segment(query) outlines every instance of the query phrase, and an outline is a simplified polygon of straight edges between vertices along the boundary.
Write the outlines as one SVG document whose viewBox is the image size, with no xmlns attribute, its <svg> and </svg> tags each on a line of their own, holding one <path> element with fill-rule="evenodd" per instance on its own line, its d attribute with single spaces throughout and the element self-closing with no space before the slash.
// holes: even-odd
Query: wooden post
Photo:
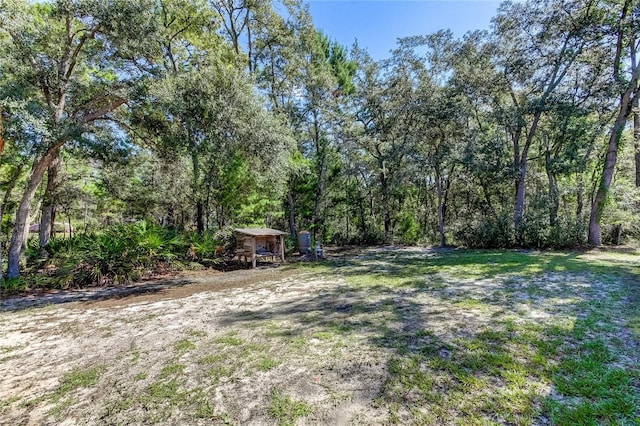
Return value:
<svg viewBox="0 0 640 426">
<path fill-rule="evenodd" d="M 285 260 L 285 246 L 284 235 L 280 235 L 280 250 L 281 260 L 284 264 Z"/>
<path fill-rule="evenodd" d="M 251 238 L 252 244 L 252 268 L 255 268 L 256 266 L 257 261 L 256 250 L 256 238 L 254 237 Z"/>
</svg>

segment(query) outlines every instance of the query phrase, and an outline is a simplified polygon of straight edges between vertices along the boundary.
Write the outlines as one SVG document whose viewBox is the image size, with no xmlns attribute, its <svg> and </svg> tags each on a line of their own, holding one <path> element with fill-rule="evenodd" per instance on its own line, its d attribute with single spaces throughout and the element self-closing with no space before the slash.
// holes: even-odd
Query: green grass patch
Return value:
<svg viewBox="0 0 640 426">
<path fill-rule="evenodd" d="M 271 358 L 265 356 L 261 358 L 257 364 L 256 368 L 260 371 L 266 372 L 275 368 L 279 365 L 281 364 L 281 362 Z"/>
<path fill-rule="evenodd" d="M 208 355 L 198 359 L 198 363 L 207 365 L 214 364 L 224 359 L 224 355 Z"/>
<path fill-rule="evenodd" d="M 211 378 L 213 383 L 217 383 L 223 379 L 223 378 L 232 379 L 235 371 L 235 367 L 228 365 L 216 365 L 208 370 L 207 374 Z"/>
<path fill-rule="evenodd" d="M 148 377 L 148 373 L 144 372 L 139 372 L 141 373 L 138 373 L 132 378 L 136 381 L 140 381 L 144 380 Z"/>
<path fill-rule="evenodd" d="M 638 394 L 633 384 L 634 378 L 631 372 L 611 365 L 618 358 L 607 346 L 603 340 L 597 339 L 586 342 L 580 345 L 574 355 L 570 356 L 560 364 L 555 377 L 555 382 L 558 393 L 564 398 L 560 399 L 549 399 L 546 404 L 552 419 L 556 424 L 616 424 L 637 421 Z"/>
<path fill-rule="evenodd" d="M 240 338 L 233 336 L 222 336 L 224 337 L 219 337 L 214 340 L 214 342 L 224 346 L 238 346 L 243 344 L 243 340 Z"/>
<path fill-rule="evenodd" d="M 174 345 L 174 349 L 179 352 L 187 352 L 196 348 L 196 345 L 188 339 L 184 339 L 179 341 Z"/>
<path fill-rule="evenodd" d="M 299 337 L 291 339 L 290 338 L 289 342 L 292 347 L 296 349 L 300 349 L 304 347 L 308 344 L 307 339 L 304 337 Z"/>
<path fill-rule="evenodd" d="M 298 401 L 293 399 L 289 396 L 282 393 L 277 389 L 274 389 L 271 394 L 271 398 L 268 408 L 268 414 L 276 420 L 278 425 L 285 426 L 293 426 L 299 418 L 306 416 L 312 413 L 312 409 L 311 406 L 303 401 Z"/>
<path fill-rule="evenodd" d="M 98 382 L 100 375 L 104 368 L 101 366 L 96 366 L 88 369 L 72 370 L 64 375 L 58 388 L 50 397 L 51 402 L 55 405 L 48 412 L 55 417 L 59 418 L 71 407 L 77 403 L 74 397 L 68 394 L 79 388 L 87 388 L 93 386 Z"/>
<path fill-rule="evenodd" d="M 483 311 L 488 311 L 492 308 L 487 304 L 479 300 L 473 299 L 464 299 L 455 302 L 454 304 L 457 308 L 469 310 L 473 310 L 475 309 Z"/>
<path fill-rule="evenodd" d="M 180 375 L 185 370 L 186 366 L 183 364 L 170 364 L 166 366 L 161 370 L 160 374 L 160 378 L 163 378 L 168 377 L 174 375 Z"/>
<path fill-rule="evenodd" d="M 104 368 L 101 366 L 97 366 L 87 369 L 74 370 L 67 373 L 62 379 L 60 385 L 53 395 L 52 399 L 56 402 L 60 400 L 63 396 L 76 389 L 84 387 L 90 387 L 96 384 Z"/>
<path fill-rule="evenodd" d="M 176 406 L 180 403 L 184 403 L 188 401 L 188 393 L 181 389 L 181 383 L 174 379 L 169 381 L 152 383 L 147 387 L 143 401 L 147 403 L 160 404 L 168 404 Z"/>
<path fill-rule="evenodd" d="M 312 337 L 321 340 L 331 340 L 334 336 L 335 335 L 331 332 L 327 331 L 319 331 L 321 332 L 316 332 L 312 334 Z"/>
</svg>

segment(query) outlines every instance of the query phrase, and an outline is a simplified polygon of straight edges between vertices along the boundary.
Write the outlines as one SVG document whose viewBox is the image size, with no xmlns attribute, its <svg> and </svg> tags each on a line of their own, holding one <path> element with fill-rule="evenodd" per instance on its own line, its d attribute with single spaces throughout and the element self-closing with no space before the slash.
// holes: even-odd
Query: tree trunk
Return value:
<svg viewBox="0 0 640 426">
<path fill-rule="evenodd" d="M 2 219 L 14 188 L 22 173 L 23 165 L 19 165 L 16 169 L 13 174 L 10 178 L 8 182 L 8 186 L 3 197 L 2 205 L 1 203 L 0 207 L 0 224 L 2 221 Z M 2 257 L 3 253 L 2 244 L 2 234 L 0 231 L 0 282 L 2 282 L 4 275 L 2 267 Z"/>
<path fill-rule="evenodd" d="M 59 150 L 48 168 L 48 173 L 47 184 L 42 205 L 39 233 L 39 239 L 40 253 L 41 257 L 48 257 L 48 253 L 47 249 L 49 244 L 50 238 L 55 235 L 55 212 L 57 193 L 58 188 L 61 182 L 62 174 L 62 164 Z"/>
<path fill-rule="evenodd" d="M 4 137 L 3 114 L 2 106 L 0 109 L 0 159 L 4 150 L 5 142 Z M 1 228 L 0 231 L 0 283 L 4 281 L 4 274 L 2 268 L 2 241 Z M 4 205 L 0 206 L 0 225 L 1 225 L 3 213 Z M 5 200 L 6 198 L 6 194 L 9 190 L 5 194 Z"/>
<path fill-rule="evenodd" d="M 576 194 L 577 200 L 576 213 L 576 217 L 579 221 L 582 217 L 584 201 L 584 190 L 583 173 L 579 172 L 577 175 L 577 183 L 578 181 Z"/>
<path fill-rule="evenodd" d="M 532 123 L 526 136 L 525 144 L 521 153 L 519 145 L 521 133 L 521 129 L 517 131 L 514 136 L 514 152 L 515 164 L 518 169 L 518 174 L 516 182 L 516 196 L 514 214 L 514 224 L 517 244 L 521 245 L 524 243 L 522 226 L 525 207 L 525 200 L 526 180 L 528 156 L 528 152 L 533 143 L 533 139 L 537 129 L 542 114 L 542 110 L 538 110 L 534 115 Z"/>
<path fill-rule="evenodd" d="M 435 167 L 435 176 L 437 197 L 438 207 L 438 227 L 440 238 L 440 247 L 443 248 L 446 246 L 445 228 L 444 215 L 443 188 L 441 180 L 441 175 L 439 167 Z"/>
<path fill-rule="evenodd" d="M 28 244 L 28 240 L 30 232 L 29 230 L 29 226 L 26 226 L 24 230 L 24 236 L 20 251 L 20 262 L 24 265 L 26 262 L 26 253 Z M 28 225 L 35 222 L 36 217 L 37 213 L 40 209 L 41 201 L 38 201 L 34 207 L 31 212 L 26 222 Z"/>
<path fill-rule="evenodd" d="M 205 229 L 204 224 L 204 209 L 203 202 L 199 200 L 198 199 L 196 206 L 196 217 L 197 231 L 199 234 L 203 234 Z"/>
<path fill-rule="evenodd" d="M 617 160 L 617 149 L 618 143 L 623 131 L 630 112 L 629 92 L 622 97 L 619 113 L 614 124 L 610 135 L 607 154 L 606 153 L 605 162 L 597 192 L 592 205 L 590 217 L 589 228 L 588 243 L 595 246 L 601 245 L 601 227 L 600 223 L 603 212 L 606 199 L 613 177 L 615 167 Z"/>
<path fill-rule="evenodd" d="M 29 178 L 18 209 L 9 250 L 8 261 L 8 269 L 7 274 L 8 278 L 18 278 L 20 271 L 20 255 L 25 236 L 25 230 L 29 216 L 30 208 L 36 191 L 42 181 L 45 172 L 55 157 L 53 150 L 49 150 L 45 155 L 35 161 L 31 174 Z"/>
<path fill-rule="evenodd" d="M 550 167 L 551 161 L 550 152 L 546 150 L 545 157 L 545 165 L 549 188 L 548 187 L 549 197 L 549 225 L 552 227 L 556 226 L 557 221 L 557 217 L 559 209 L 559 204 L 558 187 L 556 178 L 553 172 Z"/>
<path fill-rule="evenodd" d="M 295 202 L 293 197 L 292 190 L 289 190 L 287 194 L 288 198 L 289 212 L 289 224 L 290 236 L 294 241 L 297 233 L 295 223 Z"/>
<path fill-rule="evenodd" d="M 191 155 L 193 170 L 193 176 L 192 189 L 194 198 L 196 201 L 196 220 L 197 232 L 201 235 L 204 231 L 204 207 L 202 199 L 202 194 L 200 194 L 200 167 L 198 153 L 195 144 L 191 142 Z M 189 133 L 188 137 L 190 137 Z"/>
<path fill-rule="evenodd" d="M 494 207 L 492 202 L 491 201 L 491 196 L 488 189 L 487 185 L 482 178 L 479 179 L 480 187 L 481 187 L 484 198 L 484 200 L 489 210 L 496 221 L 498 223 L 499 219 L 497 212 Z"/>
<path fill-rule="evenodd" d="M 5 145 L 4 132 L 4 125 L 3 110 L 1 106 L 0 107 L 0 156 L 1 156 L 4 150 Z"/>
<path fill-rule="evenodd" d="M 640 120 L 639 99 L 637 95 L 634 102 L 633 123 L 634 127 L 633 132 L 634 141 L 635 157 L 635 181 L 636 187 L 640 187 Z"/>
<path fill-rule="evenodd" d="M 323 235 L 324 222 L 325 212 L 320 212 L 324 204 L 325 192 L 325 185 L 326 175 L 325 171 L 326 167 L 326 146 L 322 143 L 321 138 L 320 129 L 317 112 L 314 109 L 313 113 L 314 141 L 316 152 L 316 163 L 317 192 L 315 197 L 313 211 L 312 215 L 313 231 L 314 238 L 316 238 L 316 233 L 319 229 Z"/>
<path fill-rule="evenodd" d="M 384 235 L 385 243 L 389 241 L 391 229 L 391 219 L 389 205 L 389 194 L 388 181 L 385 168 L 383 163 L 382 169 L 380 173 L 380 179 L 382 190 L 382 199 L 384 219 Z"/>
<path fill-rule="evenodd" d="M 166 226 L 170 228 L 171 229 L 176 229 L 175 205 L 172 201 L 167 207 L 167 213 Z"/>
<path fill-rule="evenodd" d="M 523 240 L 522 227 L 525 203 L 525 183 L 527 168 L 527 164 L 526 161 L 520 162 L 516 184 L 516 198 L 514 214 L 514 224 L 516 235 L 516 241 L 519 245 L 523 244 Z"/>
</svg>

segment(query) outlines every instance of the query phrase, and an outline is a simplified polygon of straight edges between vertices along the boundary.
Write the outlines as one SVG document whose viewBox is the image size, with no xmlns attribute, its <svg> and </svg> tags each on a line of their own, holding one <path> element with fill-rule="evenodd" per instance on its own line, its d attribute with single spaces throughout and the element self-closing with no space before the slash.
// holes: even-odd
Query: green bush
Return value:
<svg viewBox="0 0 640 426">
<path fill-rule="evenodd" d="M 557 224 L 550 229 L 547 242 L 547 246 L 551 248 L 562 249 L 580 247 L 586 245 L 587 227 L 587 223 L 585 218 L 573 218 L 568 220 L 559 220 Z"/>
<path fill-rule="evenodd" d="M 513 228 L 511 222 L 511 216 L 504 214 L 496 218 L 492 217 L 475 217 L 470 221 L 458 226 L 454 233 L 455 240 L 470 248 L 507 248 L 513 246 Z"/>
<path fill-rule="evenodd" d="M 400 218 L 398 230 L 396 234 L 401 243 L 407 244 L 411 244 L 415 243 L 418 239 L 420 235 L 420 226 L 414 215 L 415 214 L 407 213 Z"/>
<path fill-rule="evenodd" d="M 521 230 L 522 234 L 522 243 L 525 247 L 542 249 L 547 246 L 550 231 L 548 214 L 542 210 L 530 209 L 523 215 Z"/>
<path fill-rule="evenodd" d="M 48 249 L 50 253 L 49 264 L 57 268 L 55 276 L 56 287 L 83 286 L 94 284 L 100 285 L 113 283 L 120 284 L 129 282 L 137 279 L 146 272 L 158 268 L 161 264 L 178 265 L 183 261 L 189 260 L 191 246 L 195 249 L 197 260 L 210 260 L 215 254 L 219 242 L 213 234 L 180 234 L 175 231 L 145 221 L 134 224 L 119 224 L 108 228 L 101 233 L 79 234 L 67 239 L 52 239 Z M 37 249 L 31 249 L 31 254 L 37 256 Z"/>
<path fill-rule="evenodd" d="M 524 247 L 541 249 L 545 248 L 562 249 L 580 247 L 586 245 L 586 218 L 573 218 L 567 219 L 559 218 L 555 226 L 551 227 L 548 223 L 548 216 L 544 211 L 528 211 L 523 218 L 522 233 Z M 471 248 L 508 248 L 514 245 L 514 232 L 510 215 L 501 215 L 497 220 L 493 217 L 477 217 L 473 220 L 457 227 L 454 233 L 457 242 Z"/>
<path fill-rule="evenodd" d="M 26 281 L 20 278 L 8 278 L 10 279 L 0 280 L 0 289 L 4 292 L 9 292 L 9 293 L 21 291 L 26 289 L 27 285 Z"/>
</svg>

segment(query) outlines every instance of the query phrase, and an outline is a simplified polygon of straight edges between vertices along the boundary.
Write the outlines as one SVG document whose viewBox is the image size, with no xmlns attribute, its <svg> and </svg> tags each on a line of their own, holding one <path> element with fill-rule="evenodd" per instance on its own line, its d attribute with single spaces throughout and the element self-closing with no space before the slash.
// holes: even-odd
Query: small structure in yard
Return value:
<svg viewBox="0 0 640 426">
<path fill-rule="evenodd" d="M 245 263 L 251 261 L 252 267 L 256 268 L 257 258 L 263 258 L 270 257 L 274 260 L 279 257 L 283 263 L 285 260 L 285 248 L 284 237 L 287 233 L 279 230 L 268 228 L 235 228 L 236 248 L 235 252 L 239 260 L 244 259 Z"/>
</svg>

